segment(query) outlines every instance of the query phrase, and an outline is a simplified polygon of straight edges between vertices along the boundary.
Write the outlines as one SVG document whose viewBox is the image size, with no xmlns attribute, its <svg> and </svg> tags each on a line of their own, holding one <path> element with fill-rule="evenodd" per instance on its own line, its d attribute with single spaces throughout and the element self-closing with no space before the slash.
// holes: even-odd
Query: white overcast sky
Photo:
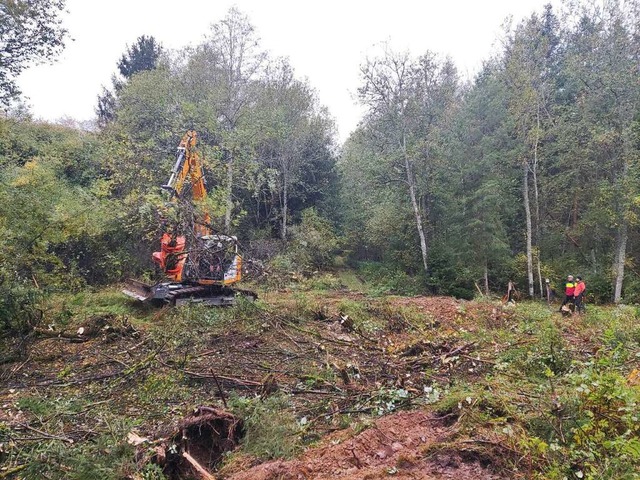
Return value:
<svg viewBox="0 0 640 480">
<path fill-rule="evenodd" d="M 209 26 L 223 18 L 230 7 L 235 6 L 248 15 L 261 40 L 262 47 L 275 56 L 288 57 L 298 76 L 306 77 L 336 120 L 341 141 L 357 126 L 362 110 L 355 104 L 354 95 L 359 83 L 358 68 L 366 57 L 376 52 L 376 47 L 387 40 L 394 50 L 407 50 L 417 55 L 429 50 L 451 56 L 463 75 L 470 78 L 495 48 L 502 33 L 501 27 L 506 17 L 511 16 L 516 22 L 534 12 L 540 12 L 548 0 L 394 0 L 390 1 L 338 0 L 193 0 L 182 2 L 163 0 L 68 0 L 65 24 L 73 38 L 55 64 L 31 67 L 21 75 L 19 83 L 36 117 L 51 121 L 67 116 L 83 121 L 92 118 L 100 85 L 109 85 L 119 57 L 141 34 L 152 35 L 166 48 L 175 49 L 200 42 L 209 31 Z M 552 0 L 555 8 L 559 1 Z"/>
</svg>

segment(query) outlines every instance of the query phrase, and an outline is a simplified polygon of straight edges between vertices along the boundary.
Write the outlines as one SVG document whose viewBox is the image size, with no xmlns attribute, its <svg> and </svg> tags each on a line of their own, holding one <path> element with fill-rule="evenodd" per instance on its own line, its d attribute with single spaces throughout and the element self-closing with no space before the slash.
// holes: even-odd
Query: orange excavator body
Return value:
<svg viewBox="0 0 640 480">
<path fill-rule="evenodd" d="M 154 252 L 152 256 L 154 262 L 160 266 L 168 278 L 177 282 L 182 281 L 182 273 L 186 259 L 186 254 L 183 253 L 186 245 L 186 240 L 184 236 L 178 236 L 174 237 L 167 233 L 163 233 L 161 240 L 161 248 L 159 252 Z"/>
<path fill-rule="evenodd" d="M 206 200 L 207 196 L 203 166 L 200 156 L 196 149 L 197 132 L 189 130 L 182 138 L 177 150 L 176 160 L 169 181 L 161 187 L 170 193 L 170 201 L 177 205 L 178 201 L 187 200 L 187 204 L 182 204 L 189 210 L 188 202 L 200 205 L 199 211 L 194 211 L 189 225 L 169 225 L 161 238 L 159 251 L 153 253 L 152 259 L 162 270 L 169 282 L 161 282 L 151 286 L 131 278 L 127 283 L 123 292 L 131 297 L 144 301 L 158 301 L 178 305 L 189 302 L 200 302 L 210 305 L 229 305 L 234 303 L 237 294 L 252 299 L 258 298 L 254 292 L 232 289 L 227 287 L 242 280 L 242 258 L 238 252 L 237 239 L 232 236 L 214 233 L 211 224 L 211 218 L 202 202 Z M 184 199 L 182 195 L 190 190 L 190 199 Z M 190 189 L 185 189 L 185 185 L 190 185 Z"/>
</svg>

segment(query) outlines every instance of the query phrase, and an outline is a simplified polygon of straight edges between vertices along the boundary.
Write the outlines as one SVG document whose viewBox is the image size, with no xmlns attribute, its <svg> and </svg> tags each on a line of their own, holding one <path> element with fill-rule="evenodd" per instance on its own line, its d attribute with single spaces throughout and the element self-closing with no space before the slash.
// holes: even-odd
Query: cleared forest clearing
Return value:
<svg viewBox="0 0 640 480">
<path fill-rule="evenodd" d="M 0 433 L 3 478 L 162 478 L 208 478 L 188 461 L 171 457 L 185 452 L 215 478 L 510 478 L 615 472 L 633 479 L 640 461 L 637 414 L 640 331 L 635 307 L 593 308 L 583 317 L 564 318 L 545 305 L 530 303 L 508 308 L 492 301 L 461 301 L 448 297 L 374 297 L 344 289 L 266 292 L 259 301 L 222 309 L 187 307 L 154 311 L 123 299 L 116 290 L 53 298 L 45 309 L 45 318 L 22 357 L 2 366 Z M 213 423 L 224 409 L 240 422 L 237 430 L 222 438 Z M 190 425 L 199 425 L 198 434 L 186 434 Z M 201 416 L 209 412 L 207 428 Z"/>
<path fill-rule="evenodd" d="M 483 16 L 418 2 L 383 10 L 364 5 L 335 12 L 318 2 L 329 21 L 307 8 L 266 9 L 273 22 L 255 11 L 257 23 L 235 5 L 223 15 L 221 1 L 190 5 L 189 32 L 173 28 L 175 13 L 168 1 L 137 15 L 117 4 L 88 10 L 71 0 L 4 0 L 0 10 L 0 479 L 157 480 L 201 479 L 444 478 L 587 480 L 640 480 L 640 236 L 640 0 L 569 1 L 527 8 L 503 21 L 488 16 L 506 13 L 495 1 L 480 6 Z M 541 298 L 587 303 L 586 315 L 561 314 Z M 31 70 L 42 99 L 20 91 L 26 70 Z M 154 309 L 123 296 L 124 289 L 137 300 L 165 302 L 177 308 Z M 100 33 L 109 13 L 127 21 Z M 59 57 L 61 75 L 37 72 Z M 76 106 L 96 114 L 84 119 L 68 116 Z M 491 36 L 486 58 L 472 52 Z M 52 116 L 40 114 L 56 103 L 65 108 Z M 234 306 L 212 310 L 193 300 Z M 504 305 L 498 300 L 505 292 L 520 303 Z M 268 32 L 278 32 L 285 40 L 279 49 Z M 332 24 L 332 35 L 312 32 Z"/>
</svg>

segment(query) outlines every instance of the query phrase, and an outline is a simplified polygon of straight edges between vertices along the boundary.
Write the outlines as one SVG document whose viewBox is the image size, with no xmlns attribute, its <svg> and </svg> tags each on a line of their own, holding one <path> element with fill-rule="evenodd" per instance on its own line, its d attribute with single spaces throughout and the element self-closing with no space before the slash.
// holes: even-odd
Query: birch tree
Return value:
<svg viewBox="0 0 640 480">
<path fill-rule="evenodd" d="M 386 48 L 381 56 L 367 60 L 361 68 L 362 85 L 358 90 L 360 102 L 369 110 L 364 122 L 372 143 L 376 145 L 380 153 L 380 159 L 386 166 L 385 172 L 389 180 L 403 186 L 412 209 L 415 228 L 419 239 L 422 264 L 425 275 L 429 274 L 428 252 L 429 248 L 426 231 L 425 200 L 429 183 L 427 178 L 434 158 L 434 146 L 436 141 L 438 125 L 455 98 L 458 80 L 456 71 L 449 60 L 442 61 L 430 52 L 415 60 L 407 53 L 396 53 Z"/>
<path fill-rule="evenodd" d="M 202 54 L 210 59 L 212 69 L 221 75 L 222 82 L 216 85 L 219 90 L 217 110 L 219 122 L 224 132 L 222 146 L 225 152 L 227 173 L 226 184 L 226 205 L 224 222 L 225 230 L 230 231 L 233 207 L 235 172 L 238 154 L 242 151 L 242 135 L 238 136 L 240 125 L 250 111 L 251 89 L 255 82 L 260 78 L 267 55 L 260 48 L 256 31 L 246 15 L 242 14 L 237 8 L 232 7 L 225 18 L 212 26 L 211 34 L 200 48 Z"/>
<path fill-rule="evenodd" d="M 559 42 L 554 30 L 558 25 L 549 5 L 541 18 L 534 14 L 516 28 L 508 44 L 505 62 L 505 79 L 509 88 L 509 100 L 510 112 L 514 119 L 516 134 L 521 144 L 516 151 L 522 170 L 522 196 L 525 215 L 525 226 L 528 292 L 530 297 L 534 297 L 534 244 L 537 251 L 537 262 L 536 266 L 540 295 L 543 296 L 543 283 L 540 262 L 541 210 L 539 177 L 541 158 L 541 150 L 546 131 L 551 121 L 552 84 L 553 80 L 552 73 L 555 51 Z M 533 210 L 530 202 L 533 192 Z"/>
</svg>

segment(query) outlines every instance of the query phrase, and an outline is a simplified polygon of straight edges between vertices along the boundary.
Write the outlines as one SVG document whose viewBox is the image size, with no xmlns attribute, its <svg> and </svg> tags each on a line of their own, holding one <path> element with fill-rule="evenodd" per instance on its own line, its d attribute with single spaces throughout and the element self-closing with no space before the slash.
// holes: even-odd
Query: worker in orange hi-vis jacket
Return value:
<svg viewBox="0 0 640 480">
<path fill-rule="evenodd" d="M 584 298 L 585 294 L 586 286 L 584 282 L 580 276 L 576 277 L 576 281 L 574 289 L 574 300 L 575 308 L 578 313 L 584 313 Z"/>
<path fill-rule="evenodd" d="M 562 311 L 562 307 L 563 307 L 568 303 L 574 302 L 574 298 L 575 286 L 574 278 L 572 275 L 568 275 L 567 280 L 565 284 L 565 297 L 563 301 L 559 311 Z"/>
</svg>

